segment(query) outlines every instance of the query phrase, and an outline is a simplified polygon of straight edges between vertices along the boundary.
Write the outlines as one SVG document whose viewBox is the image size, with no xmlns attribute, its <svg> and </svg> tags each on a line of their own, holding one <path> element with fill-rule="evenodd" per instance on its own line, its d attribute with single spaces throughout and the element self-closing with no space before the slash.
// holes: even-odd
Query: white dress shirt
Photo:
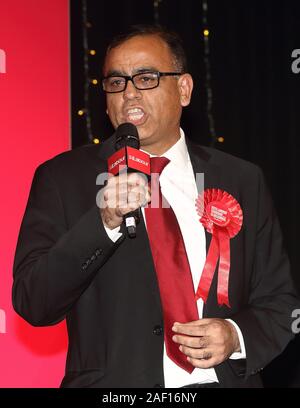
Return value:
<svg viewBox="0 0 300 408">
<path fill-rule="evenodd" d="M 180 139 L 162 156 L 169 159 L 170 163 L 165 167 L 161 174 L 160 179 L 161 190 L 163 195 L 168 201 L 175 213 L 183 238 L 191 271 L 195 292 L 197 291 L 198 286 L 206 258 L 206 244 L 205 231 L 196 212 L 195 201 L 198 195 L 198 191 L 191 162 L 186 145 L 184 133 L 181 128 L 181 134 Z M 191 374 L 190 374 L 177 365 L 167 356 L 165 346 L 163 362 L 164 366 L 165 388 L 175 388 L 194 383 L 198 383 L 219 382 L 214 368 L 206 369 L 195 368 Z M 228 319 L 235 327 L 238 333 L 241 348 L 241 352 L 232 354 L 230 358 L 235 359 L 246 358 L 245 347 L 242 334 L 236 323 Z M 115 242 L 121 235 L 119 227 L 113 230 L 106 228 L 108 235 Z M 197 303 L 199 318 L 203 316 L 203 302 L 200 298 Z M 146 223 L 143 207 L 142 212 Z"/>
</svg>

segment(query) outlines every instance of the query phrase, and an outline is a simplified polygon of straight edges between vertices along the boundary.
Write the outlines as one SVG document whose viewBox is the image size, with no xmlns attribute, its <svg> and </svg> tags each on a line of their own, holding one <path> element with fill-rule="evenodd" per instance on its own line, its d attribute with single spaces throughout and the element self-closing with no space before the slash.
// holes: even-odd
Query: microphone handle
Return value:
<svg viewBox="0 0 300 408">
<path fill-rule="evenodd" d="M 136 236 L 136 226 L 138 222 L 139 224 L 140 218 L 140 209 L 137 209 L 137 210 L 127 213 L 124 217 L 125 226 L 126 226 L 128 236 L 131 238 L 135 238 Z"/>
</svg>

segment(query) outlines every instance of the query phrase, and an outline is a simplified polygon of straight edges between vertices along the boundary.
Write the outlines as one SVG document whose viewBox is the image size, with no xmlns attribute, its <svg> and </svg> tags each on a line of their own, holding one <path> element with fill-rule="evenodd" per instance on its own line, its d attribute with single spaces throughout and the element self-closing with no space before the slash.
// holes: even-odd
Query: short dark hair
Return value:
<svg viewBox="0 0 300 408">
<path fill-rule="evenodd" d="M 115 48 L 127 41 L 137 36 L 144 36 L 155 35 L 159 37 L 166 43 L 170 50 L 173 56 L 174 60 L 174 64 L 176 68 L 182 73 L 186 73 L 188 68 L 187 67 L 187 60 L 182 40 L 180 36 L 176 33 L 167 29 L 160 25 L 139 24 L 130 26 L 126 32 L 119 34 L 112 38 L 106 49 L 106 55 L 114 48 Z M 104 63 L 106 58 L 105 56 Z"/>
</svg>

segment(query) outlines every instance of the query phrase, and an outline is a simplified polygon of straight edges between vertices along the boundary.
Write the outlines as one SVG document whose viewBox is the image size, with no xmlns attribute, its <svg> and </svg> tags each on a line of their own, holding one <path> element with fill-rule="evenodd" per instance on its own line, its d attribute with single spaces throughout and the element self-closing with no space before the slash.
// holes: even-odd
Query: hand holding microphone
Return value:
<svg viewBox="0 0 300 408">
<path fill-rule="evenodd" d="M 126 215 L 138 209 L 150 201 L 150 195 L 147 181 L 138 174 L 133 173 L 129 174 L 124 173 L 117 176 L 111 176 L 108 180 L 107 184 L 103 189 L 103 195 L 104 205 L 101 206 L 101 217 L 106 227 L 113 229 L 121 225 Z"/>
<path fill-rule="evenodd" d="M 136 127 L 130 123 L 124 123 L 117 128 L 116 135 L 116 151 L 108 160 L 108 171 L 111 175 L 102 191 L 101 217 L 105 226 L 111 229 L 118 227 L 124 222 L 126 226 L 129 237 L 133 238 L 136 234 L 136 224 L 139 219 L 139 209 L 150 201 L 150 194 L 148 184 L 148 178 L 150 175 L 150 159 L 147 154 L 139 150 L 139 139 Z"/>
</svg>

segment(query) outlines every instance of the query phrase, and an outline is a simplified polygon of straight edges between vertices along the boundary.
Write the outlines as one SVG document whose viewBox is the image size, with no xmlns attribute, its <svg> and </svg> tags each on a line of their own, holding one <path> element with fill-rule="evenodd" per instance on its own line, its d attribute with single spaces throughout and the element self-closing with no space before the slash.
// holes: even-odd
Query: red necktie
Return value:
<svg viewBox="0 0 300 408">
<path fill-rule="evenodd" d="M 191 273 L 182 235 L 175 215 L 171 207 L 163 208 L 161 204 L 166 207 L 166 199 L 162 196 L 160 188 L 159 177 L 164 168 L 169 162 L 168 158 L 160 157 L 155 157 L 151 159 L 151 173 L 152 177 L 151 188 L 151 206 L 145 209 L 145 214 L 150 245 L 158 280 L 163 311 L 164 325 L 164 336 L 167 354 L 172 361 L 182 368 L 190 373 L 193 371 L 194 367 L 187 361 L 187 357 L 179 349 L 179 345 L 171 339 L 175 333 L 171 330 L 175 321 L 185 323 L 199 319 Z M 155 196 L 158 200 L 154 200 Z"/>
</svg>

